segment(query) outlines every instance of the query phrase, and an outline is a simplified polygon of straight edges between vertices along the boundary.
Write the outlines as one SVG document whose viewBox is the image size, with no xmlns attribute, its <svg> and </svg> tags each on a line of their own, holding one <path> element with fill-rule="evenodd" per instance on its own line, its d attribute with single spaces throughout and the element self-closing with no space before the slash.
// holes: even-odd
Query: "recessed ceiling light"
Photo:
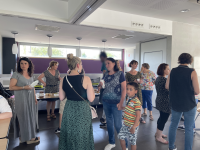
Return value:
<svg viewBox="0 0 200 150">
<path fill-rule="evenodd" d="M 183 9 L 185 10 L 181 10 L 180 12 L 185 13 L 190 11 L 190 9 Z"/>
</svg>

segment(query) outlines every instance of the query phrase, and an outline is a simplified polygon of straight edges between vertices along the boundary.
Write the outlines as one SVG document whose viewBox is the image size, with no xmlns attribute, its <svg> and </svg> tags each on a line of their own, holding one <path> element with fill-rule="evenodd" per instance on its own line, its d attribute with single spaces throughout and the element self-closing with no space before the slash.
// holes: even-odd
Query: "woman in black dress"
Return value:
<svg viewBox="0 0 200 150">
<path fill-rule="evenodd" d="M 166 88 L 165 90 L 165 85 L 167 80 L 166 76 L 169 75 L 170 71 L 169 65 L 164 63 L 162 64 L 160 64 L 157 70 L 157 73 L 159 77 L 157 77 L 155 84 L 157 93 L 156 102 L 156 107 L 159 111 L 160 112 L 160 116 L 157 122 L 157 131 L 155 135 L 157 141 L 158 141 L 164 144 L 168 144 L 168 140 L 167 142 L 165 139 L 162 139 L 168 137 L 162 133 L 165 125 L 169 117 L 170 113 L 169 96 L 169 92 Z"/>
</svg>

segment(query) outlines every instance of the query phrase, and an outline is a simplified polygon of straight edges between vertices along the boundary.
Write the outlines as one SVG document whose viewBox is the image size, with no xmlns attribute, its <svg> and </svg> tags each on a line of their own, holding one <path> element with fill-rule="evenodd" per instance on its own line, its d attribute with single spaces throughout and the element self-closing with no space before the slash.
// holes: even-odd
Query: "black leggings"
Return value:
<svg viewBox="0 0 200 150">
<path fill-rule="evenodd" d="M 161 111 L 159 111 L 160 113 L 160 117 L 158 119 L 157 124 L 157 128 L 162 131 L 163 131 L 165 125 L 168 120 L 168 119 L 170 115 L 169 113 L 165 113 Z"/>
</svg>

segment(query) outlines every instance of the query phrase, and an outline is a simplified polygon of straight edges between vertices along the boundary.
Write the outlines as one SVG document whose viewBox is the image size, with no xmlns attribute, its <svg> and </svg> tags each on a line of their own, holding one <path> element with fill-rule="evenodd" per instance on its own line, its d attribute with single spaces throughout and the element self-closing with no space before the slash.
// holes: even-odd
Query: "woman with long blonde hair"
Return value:
<svg viewBox="0 0 200 150">
<path fill-rule="evenodd" d="M 48 68 L 38 77 L 38 80 L 44 85 L 45 89 L 45 93 L 57 93 L 59 90 L 59 82 L 61 79 L 59 71 L 57 70 L 59 63 L 55 61 L 51 61 Z M 55 101 L 47 101 L 47 121 L 51 121 L 51 118 L 56 119 L 56 115 L 54 114 L 55 106 Z M 45 77 L 46 78 L 46 82 L 45 82 L 43 81 L 45 80 L 41 79 Z M 51 112 L 51 116 L 50 113 L 50 106 L 52 110 Z"/>
</svg>

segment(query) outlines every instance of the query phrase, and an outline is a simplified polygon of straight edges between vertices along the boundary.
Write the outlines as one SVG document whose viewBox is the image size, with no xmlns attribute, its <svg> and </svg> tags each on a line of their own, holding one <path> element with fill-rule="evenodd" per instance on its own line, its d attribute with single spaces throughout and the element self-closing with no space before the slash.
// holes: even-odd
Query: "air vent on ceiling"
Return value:
<svg viewBox="0 0 200 150">
<path fill-rule="evenodd" d="M 36 25 L 35 28 L 35 30 L 44 31 L 57 32 L 59 32 L 60 28 L 55 26 L 41 25 Z"/>
<path fill-rule="evenodd" d="M 189 1 L 200 5 L 200 0 L 189 0 Z"/>
<path fill-rule="evenodd" d="M 121 39 L 129 39 L 134 37 L 134 35 L 120 35 L 116 36 L 112 37 L 112 38 Z"/>
</svg>

